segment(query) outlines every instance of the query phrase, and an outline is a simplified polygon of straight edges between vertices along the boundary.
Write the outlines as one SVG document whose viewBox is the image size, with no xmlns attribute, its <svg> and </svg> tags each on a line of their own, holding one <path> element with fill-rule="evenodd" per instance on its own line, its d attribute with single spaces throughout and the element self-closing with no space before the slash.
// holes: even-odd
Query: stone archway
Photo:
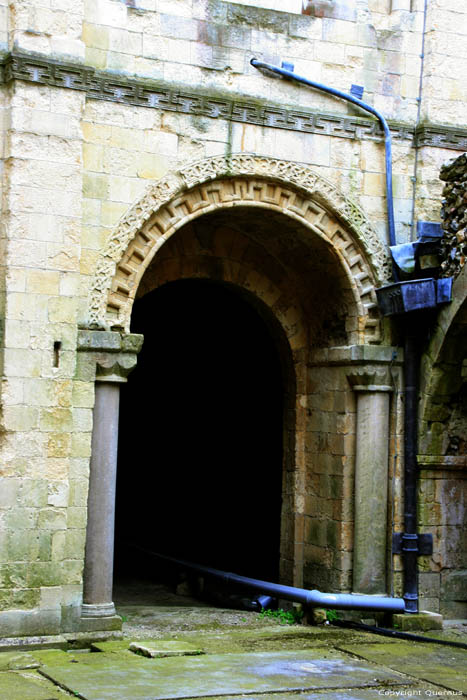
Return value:
<svg viewBox="0 0 467 700">
<path fill-rule="evenodd" d="M 348 589 L 352 546 L 352 490 L 355 449 L 356 402 L 347 378 L 349 365 L 362 363 L 363 354 L 345 348 L 381 343 L 381 328 L 374 288 L 390 277 L 390 266 L 385 247 L 357 205 L 341 195 L 334 186 L 301 164 L 247 155 L 208 159 L 171 174 L 153 186 L 120 222 L 100 258 L 90 295 L 88 328 L 128 334 L 134 298 L 167 281 L 190 277 L 214 279 L 241 287 L 271 311 L 291 353 L 296 384 L 289 414 L 290 432 L 287 470 L 290 488 L 290 506 L 283 559 L 289 563 L 282 571 L 282 580 L 300 586 L 317 577 L 316 586 Z M 195 228 L 209 226 L 220 247 L 227 236 L 237 245 L 237 252 L 218 256 L 215 246 L 206 245 Z M 182 261 L 169 258 L 183 232 L 198 240 L 198 251 Z M 304 578 L 305 557 L 314 559 L 306 582 Z M 385 353 L 371 352 L 372 362 L 386 362 Z M 241 238 L 250 223 L 249 244 L 242 247 Z M 310 365 L 310 349 L 317 346 L 325 352 L 314 354 Z M 342 346 L 337 353 L 327 355 L 327 347 Z M 256 232 L 267 221 L 268 231 Z M 313 326 L 315 316 L 321 323 Z M 384 558 L 385 542 L 380 549 Z M 374 391 L 370 384 L 364 391 Z"/>
<path fill-rule="evenodd" d="M 108 242 L 98 263 L 90 295 L 87 323 L 92 328 L 119 328 L 128 331 L 132 304 L 141 278 L 159 248 L 182 226 L 202 215 L 221 209 L 243 206 L 256 207 L 283 213 L 320 237 L 335 251 L 349 280 L 356 303 L 358 318 L 354 342 L 380 342 L 380 324 L 374 288 L 390 278 L 390 262 L 386 248 L 357 204 L 343 195 L 330 183 L 306 166 L 296 163 L 252 155 L 239 154 L 229 157 L 217 157 L 201 161 L 167 176 L 153 186 L 120 222 Z"/>
</svg>

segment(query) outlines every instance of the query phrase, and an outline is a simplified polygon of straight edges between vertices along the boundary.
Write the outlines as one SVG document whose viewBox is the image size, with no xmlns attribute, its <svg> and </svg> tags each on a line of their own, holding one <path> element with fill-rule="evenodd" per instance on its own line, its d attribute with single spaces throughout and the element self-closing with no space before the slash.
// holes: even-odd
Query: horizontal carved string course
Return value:
<svg viewBox="0 0 467 700">
<path fill-rule="evenodd" d="M 6 83 L 15 80 L 82 91 L 90 98 L 187 114 L 228 120 L 308 133 L 315 133 L 351 139 L 383 140 L 383 134 L 378 121 L 362 117 L 283 108 L 275 105 L 254 103 L 224 95 L 215 96 L 204 94 L 201 88 L 195 91 L 177 90 L 163 83 L 117 76 L 85 65 L 69 63 L 23 54 L 10 53 L 0 65 L 2 81 Z M 393 139 L 411 140 L 418 146 L 433 146 L 458 150 L 467 150 L 467 130 L 433 125 L 424 126 L 415 130 L 408 125 L 389 123 Z"/>
</svg>

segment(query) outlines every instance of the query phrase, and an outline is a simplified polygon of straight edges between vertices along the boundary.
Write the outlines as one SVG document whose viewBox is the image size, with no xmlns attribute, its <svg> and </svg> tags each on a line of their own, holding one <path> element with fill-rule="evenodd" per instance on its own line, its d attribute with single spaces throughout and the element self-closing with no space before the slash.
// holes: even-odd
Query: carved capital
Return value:
<svg viewBox="0 0 467 700">
<path fill-rule="evenodd" d="M 107 354 L 103 353 L 96 356 L 96 381 L 100 381 L 120 383 L 125 383 L 129 374 L 134 368 L 137 362 L 137 358 L 136 354 L 122 353 L 115 354 L 111 353 Z"/>
<path fill-rule="evenodd" d="M 354 391 L 361 392 L 392 392 L 394 388 L 391 381 L 391 377 L 388 368 L 382 367 L 360 367 L 351 370 L 347 376 L 348 380 Z"/>
<path fill-rule="evenodd" d="M 122 383 L 126 382 L 129 374 L 136 365 L 138 354 L 142 346 L 144 338 L 138 334 L 125 334 L 110 331 L 80 330 L 78 336 L 78 352 L 86 353 L 87 378 L 92 378 L 98 381 Z"/>
</svg>

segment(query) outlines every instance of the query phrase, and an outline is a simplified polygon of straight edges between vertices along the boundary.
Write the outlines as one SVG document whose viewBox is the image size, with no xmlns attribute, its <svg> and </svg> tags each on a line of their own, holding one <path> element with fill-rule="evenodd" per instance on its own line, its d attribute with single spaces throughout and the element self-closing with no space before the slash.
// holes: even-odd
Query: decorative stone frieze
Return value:
<svg viewBox="0 0 467 700">
<path fill-rule="evenodd" d="M 314 133 L 335 136 L 341 138 L 383 140 L 384 134 L 377 120 L 352 115 L 317 112 L 300 109 L 290 109 L 274 104 L 262 104 L 244 99 L 234 99 L 224 94 L 207 94 L 202 90 L 178 90 L 164 82 L 125 77 L 84 65 L 56 60 L 25 53 L 9 53 L 0 64 L 0 82 L 9 83 L 16 80 L 85 92 L 89 98 L 198 116 L 226 119 L 233 121 L 308 133 Z M 398 140 L 413 140 L 414 146 L 427 146 L 463 150 L 467 149 L 467 129 L 448 127 L 441 124 L 425 124 L 415 129 L 405 123 L 389 122 L 392 138 Z"/>
<path fill-rule="evenodd" d="M 379 340 L 379 317 L 374 290 L 375 285 L 389 279 L 391 271 L 387 249 L 357 204 L 345 196 L 332 184 L 303 164 L 248 154 L 237 154 L 227 158 L 220 156 L 199 161 L 157 182 L 120 222 L 110 238 L 99 262 L 90 295 L 88 321 L 89 327 L 128 329 L 132 305 L 140 279 L 160 247 L 180 227 L 199 216 L 223 208 L 238 206 L 261 207 L 290 216 L 331 244 L 343 264 L 354 291 L 368 339 Z"/>
</svg>

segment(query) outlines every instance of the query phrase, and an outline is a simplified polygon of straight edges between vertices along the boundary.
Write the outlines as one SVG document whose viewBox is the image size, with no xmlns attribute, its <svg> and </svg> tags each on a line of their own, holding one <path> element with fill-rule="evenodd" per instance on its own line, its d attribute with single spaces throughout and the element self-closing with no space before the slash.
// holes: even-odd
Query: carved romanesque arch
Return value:
<svg viewBox="0 0 467 700">
<path fill-rule="evenodd" d="M 121 220 L 106 246 L 98 263 L 90 294 L 88 325 L 95 328 L 115 327 L 128 330 L 132 306 L 140 280 L 160 246 L 176 231 L 199 216 L 221 209 L 238 206 L 259 207 L 281 213 L 294 219 L 323 239 L 337 254 L 349 280 L 358 310 L 361 341 L 379 342 L 379 319 L 374 288 L 391 277 L 389 259 L 384 245 L 360 208 L 338 191 L 336 187 L 303 164 L 248 154 L 239 154 L 228 157 L 220 156 L 203 160 L 169 174 L 153 185 L 141 200 L 135 204 Z"/>
</svg>

